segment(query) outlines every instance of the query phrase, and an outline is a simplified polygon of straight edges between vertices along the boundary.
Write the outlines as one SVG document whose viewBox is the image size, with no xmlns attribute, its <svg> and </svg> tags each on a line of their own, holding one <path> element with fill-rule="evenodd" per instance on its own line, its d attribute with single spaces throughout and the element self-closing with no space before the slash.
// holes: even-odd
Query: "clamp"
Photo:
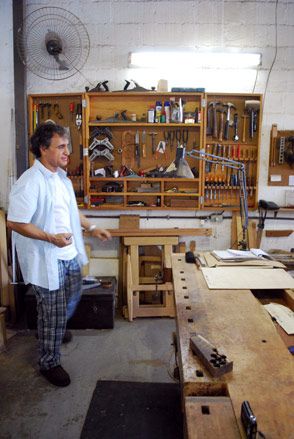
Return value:
<svg viewBox="0 0 294 439">
<path fill-rule="evenodd" d="M 96 146 L 100 146 L 101 145 L 107 147 L 111 152 L 114 148 L 114 147 L 111 143 L 107 137 L 103 138 L 105 139 L 100 140 L 96 138 L 94 138 L 94 139 L 90 146 L 89 145 L 89 150 L 91 150 L 95 148 Z"/>
<path fill-rule="evenodd" d="M 165 141 L 160 141 L 158 144 L 157 148 L 156 149 L 155 156 L 156 160 L 158 157 L 159 152 L 160 154 L 164 154 L 165 158 L 166 156 L 166 145 Z"/>
<path fill-rule="evenodd" d="M 101 151 L 96 149 L 93 152 L 89 157 L 89 160 L 92 161 L 96 159 L 98 157 L 104 157 L 108 159 L 109 161 L 113 161 L 114 160 L 114 156 L 110 153 L 109 149 L 105 148 L 105 149 Z"/>
</svg>

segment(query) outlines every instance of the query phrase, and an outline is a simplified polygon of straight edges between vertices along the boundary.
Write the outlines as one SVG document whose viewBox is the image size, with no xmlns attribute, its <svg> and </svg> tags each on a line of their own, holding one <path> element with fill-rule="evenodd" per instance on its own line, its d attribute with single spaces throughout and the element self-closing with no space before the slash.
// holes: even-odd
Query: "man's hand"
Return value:
<svg viewBox="0 0 294 439">
<path fill-rule="evenodd" d="M 113 239 L 112 238 L 110 232 L 108 230 L 104 229 L 95 228 L 92 232 L 91 230 L 91 236 L 99 238 L 101 241 L 105 241 Z"/>
<path fill-rule="evenodd" d="M 60 248 L 70 245 L 72 242 L 72 238 L 71 240 L 72 234 L 68 233 L 59 233 L 54 235 L 49 235 L 48 240 L 48 241 L 54 245 L 55 245 Z"/>
</svg>

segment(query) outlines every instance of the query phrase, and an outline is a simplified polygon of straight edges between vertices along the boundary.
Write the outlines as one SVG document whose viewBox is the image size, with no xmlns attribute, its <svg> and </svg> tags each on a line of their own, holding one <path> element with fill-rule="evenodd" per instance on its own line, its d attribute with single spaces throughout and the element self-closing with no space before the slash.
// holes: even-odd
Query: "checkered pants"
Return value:
<svg viewBox="0 0 294 439">
<path fill-rule="evenodd" d="M 40 356 L 39 363 L 41 369 L 48 369 L 56 366 L 60 364 L 60 348 L 66 328 L 66 321 L 73 315 L 81 297 L 82 276 L 80 267 L 77 258 L 68 261 L 64 260 L 58 260 L 59 283 L 60 289 L 51 291 L 47 289 L 34 285 L 33 286 L 37 301 L 38 321 L 38 331 Z"/>
</svg>

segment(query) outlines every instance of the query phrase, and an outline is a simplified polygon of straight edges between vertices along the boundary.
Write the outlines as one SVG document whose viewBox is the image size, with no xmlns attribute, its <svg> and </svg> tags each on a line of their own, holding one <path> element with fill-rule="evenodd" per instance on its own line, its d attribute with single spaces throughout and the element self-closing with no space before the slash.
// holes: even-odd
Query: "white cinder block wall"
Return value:
<svg viewBox="0 0 294 439">
<path fill-rule="evenodd" d="M 7 209 L 7 194 L 9 193 L 14 172 L 15 156 L 15 141 L 14 118 L 14 93 L 13 70 L 13 36 L 12 13 L 12 0 L 5 0 L 0 2 L 0 88 L 0 130 L 1 134 L 0 183 L 0 207 Z"/>
<path fill-rule="evenodd" d="M 159 78 L 167 78 L 170 86 L 203 86 L 209 92 L 253 92 L 256 79 L 255 92 L 264 94 L 270 68 L 275 60 L 269 80 L 264 105 L 259 188 L 259 198 L 271 200 L 283 206 L 285 187 L 267 187 L 268 160 L 270 131 L 272 123 L 277 123 L 279 129 L 294 129 L 294 1 L 279 0 L 278 2 L 264 0 L 238 1 L 231 0 L 161 1 L 143 0 L 125 1 L 73 0 L 61 1 L 51 0 L 50 6 L 62 7 L 77 15 L 85 25 L 89 34 L 91 45 L 90 56 L 82 71 L 82 75 L 78 73 L 69 79 L 58 81 L 43 80 L 28 71 L 27 78 L 27 93 L 66 92 L 83 91 L 85 86 L 94 85 L 99 81 L 108 79 L 111 90 L 123 89 L 124 80 L 133 78 L 146 87 L 156 86 Z M 243 51 L 262 53 L 262 66 L 257 74 L 253 71 L 241 71 L 236 68 L 226 70 L 168 71 L 147 72 L 142 70 L 128 68 L 128 52 L 146 48 L 165 48 L 179 50 L 198 48 L 239 48 Z M 141 216 L 148 217 L 141 220 L 141 227 L 198 227 L 201 223 L 197 217 L 203 213 L 170 212 L 169 218 L 165 213 L 140 211 Z M 230 221 L 226 220 L 221 223 L 205 223 L 205 226 L 213 226 L 214 236 L 210 239 L 196 238 L 198 248 L 227 248 L 230 244 Z M 8 116 L 11 105 L 7 97 L 4 105 L 2 98 L 0 103 L 2 134 L 6 138 L 1 147 L 5 154 L 5 160 L 1 160 L 0 166 L 2 182 L 7 171 L 8 152 L 14 148 L 13 138 L 9 132 Z M 0 14 L 1 47 L 5 46 L 7 54 L 7 64 L 11 63 L 11 36 L 5 44 L 7 37 L 5 31 L 11 31 L 11 13 L 10 8 L 11 0 L 7 0 L 0 5 L 6 16 Z M 288 249 L 294 246 L 294 233 L 289 238 L 276 241 L 263 240 L 263 248 L 275 247 Z M 106 227 L 117 227 L 118 220 L 104 217 L 116 216 L 121 212 L 102 212 L 102 218 L 93 219 L 100 225 Z M 292 214 L 283 212 L 278 215 L 291 219 L 269 223 L 270 228 L 293 228 Z M 48 6 L 47 0 L 26 0 L 26 15 L 38 8 Z M 1 91 L 11 80 L 11 68 L 4 69 L 4 80 L 1 76 Z M 1 184 L 2 204 L 7 195 Z M 117 245 L 117 240 L 112 241 L 110 254 Z M 171 219 L 174 215 L 183 219 Z M 276 29 L 278 43 L 276 52 Z M 155 215 L 163 218 L 151 219 Z M 277 17 L 277 29 L 274 25 Z M 107 246 L 103 250 L 107 253 Z"/>
</svg>

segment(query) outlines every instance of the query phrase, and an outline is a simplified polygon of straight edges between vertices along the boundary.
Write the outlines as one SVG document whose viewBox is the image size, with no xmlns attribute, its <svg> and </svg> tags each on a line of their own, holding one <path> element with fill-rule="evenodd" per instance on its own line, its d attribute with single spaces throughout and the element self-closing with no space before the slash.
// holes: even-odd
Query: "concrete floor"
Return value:
<svg viewBox="0 0 294 439">
<path fill-rule="evenodd" d="M 0 354 L 0 439 L 75 439 L 79 438 L 96 383 L 98 379 L 113 380 L 157 382 L 173 382 L 174 354 L 172 344 L 172 333 L 175 329 L 175 320 L 163 318 L 149 319 L 137 319 L 131 323 L 119 317 L 115 321 L 115 328 L 111 330 L 72 330 L 74 337 L 72 342 L 62 347 L 62 364 L 71 376 L 71 385 L 65 388 L 56 388 L 49 383 L 38 373 L 37 358 L 37 341 L 32 331 L 21 330 L 9 340 L 8 351 Z"/>
</svg>

